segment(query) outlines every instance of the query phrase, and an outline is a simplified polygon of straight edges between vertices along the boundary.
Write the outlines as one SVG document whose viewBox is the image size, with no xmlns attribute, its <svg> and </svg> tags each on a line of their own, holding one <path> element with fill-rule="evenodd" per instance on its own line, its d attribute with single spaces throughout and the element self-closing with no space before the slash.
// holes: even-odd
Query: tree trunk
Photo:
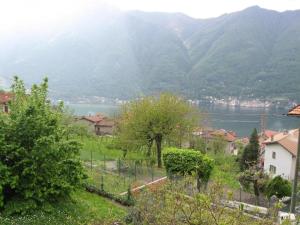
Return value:
<svg viewBox="0 0 300 225">
<path fill-rule="evenodd" d="M 153 139 L 152 139 L 148 141 L 147 148 L 147 157 L 150 157 L 151 155 L 151 151 L 153 143 Z"/>
<path fill-rule="evenodd" d="M 162 135 L 157 135 L 155 139 L 156 143 L 157 151 L 157 160 L 158 168 L 161 168 L 162 167 L 161 152 L 162 139 Z"/>
<path fill-rule="evenodd" d="M 179 148 L 182 148 L 182 133 L 180 129 L 179 140 Z"/>
<path fill-rule="evenodd" d="M 196 174 L 197 180 L 197 189 L 199 193 L 200 191 L 201 185 L 200 176 L 198 172 L 197 171 L 197 176 Z"/>
<path fill-rule="evenodd" d="M 254 181 L 254 192 L 256 199 L 256 205 L 259 205 L 259 193 L 258 182 L 256 181 Z"/>
</svg>

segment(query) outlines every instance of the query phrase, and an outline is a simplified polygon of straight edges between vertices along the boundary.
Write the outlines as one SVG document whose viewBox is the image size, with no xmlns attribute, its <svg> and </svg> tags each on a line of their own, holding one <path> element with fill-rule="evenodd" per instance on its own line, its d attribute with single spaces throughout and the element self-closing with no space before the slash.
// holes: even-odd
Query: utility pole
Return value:
<svg viewBox="0 0 300 225">
<path fill-rule="evenodd" d="M 300 146 L 300 127 L 298 130 L 298 140 L 297 149 L 296 162 L 294 174 L 293 186 L 292 193 L 291 203 L 291 207 L 290 209 L 291 213 L 295 213 L 295 210 L 297 198 L 297 194 L 298 178 L 299 164 Z"/>
<path fill-rule="evenodd" d="M 265 135 L 266 123 L 266 115 L 265 110 L 261 115 L 261 125 L 260 123 L 261 127 L 260 130 L 263 137 L 264 138 L 265 138 L 264 135 Z"/>
</svg>

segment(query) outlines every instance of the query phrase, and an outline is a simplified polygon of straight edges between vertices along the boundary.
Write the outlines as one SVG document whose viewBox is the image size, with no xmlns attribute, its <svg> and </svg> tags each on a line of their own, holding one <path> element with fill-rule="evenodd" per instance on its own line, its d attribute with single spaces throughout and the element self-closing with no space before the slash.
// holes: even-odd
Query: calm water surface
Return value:
<svg viewBox="0 0 300 225">
<path fill-rule="evenodd" d="M 269 109 L 255 108 L 246 108 L 230 107 L 211 105 L 202 105 L 200 107 L 201 111 L 205 113 L 205 125 L 215 128 L 223 128 L 227 130 L 232 130 L 236 132 L 239 136 L 248 136 L 254 128 L 260 129 L 261 120 L 261 116 L 264 112 L 266 116 L 266 126 L 268 129 L 277 130 L 290 129 L 297 128 L 300 124 L 300 118 L 292 118 L 282 115 L 287 113 L 287 110 L 283 109 L 277 109 L 273 108 Z M 98 112 L 111 116 L 118 115 L 119 106 L 112 105 L 98 104 L 68 104 L 67 106 L 77 115 L 81 115 L 94 114 Z"/>
</svg>

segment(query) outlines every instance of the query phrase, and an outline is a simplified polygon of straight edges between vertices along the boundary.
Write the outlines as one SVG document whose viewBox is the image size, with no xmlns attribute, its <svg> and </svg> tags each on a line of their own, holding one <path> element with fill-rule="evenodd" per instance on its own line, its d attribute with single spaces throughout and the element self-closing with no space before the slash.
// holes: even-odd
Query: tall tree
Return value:
<svg viewBox="0 0 300 225">
<path fill-rule="evenodd" d="M 46 78 L 41 85 L 33 85 L 29 94 L 26 91 L 23 82 L 16 77 L 12 88 L 13 98 L 10 104 L 11 113 L 4 115 L 0 115 L 0 203 L 0 207 L 5 207 L 4 203 L 13 202 L 17 211 L 27 210 L 29 208 L 33 208 L 43 203 L 57 200 L 61 197 L 67 196 L 76 186 L 80 184 L 83 177 L 83 169 L 79 159 L 79 143 L 66 138 L 68 130 L 62 125 L 63 111 L 62 105 L 54 108 L 47 98 L 47 94 L 48 82 Z M 22 206 L 17 207 L 18 202 Z M 28 204 L 24 208 L 24 202 Z"/>
<path fill-rule="evenodd" d="M 250 166 L 255 165 L 258 163 L 259 157 L 259 148 L 260 150 L 258 134 L 256 128 L 255 128 L 252 133 L 249 142 L 249 144 L 245 147 L 240 160 L 240 167 L 242 171 L 248 169 Z"/>
<path fill-rule="evenodd" d="M 256 203 L 258 206 L 259 202 L 259 197 L 261 193 L 264 193 L 266 185 L 268 181 L 268 176 L 256 165 L 252 165 L 247 168 L 247 169 L 240 173 L 238 178 L 240 183 L 242 184 L 245 189 L 251 190 L 252 189 L 254 194 L 256 197 Z"/>
<path fill-rule="evenodd" d="M 168 138 L 178 138 L 191 131 L 193 126 L 198 126 L 197 121 L 200 117 L 198 111 L 183 99 L 170 94 L 162 94 L 158 97 L 146 97 L 142 99 L 131 102 L 124 107 L 119 120 L 119 136 L 123 141 L 125 143 L 133 143 L 142 146 L 147 146 L 149 153 L 153 144 L 155 141 L 156 147 L 157 161 L 158 167 L 162 167 L 161 153 L 162 155 L 162 142 Z"/>
</svg>

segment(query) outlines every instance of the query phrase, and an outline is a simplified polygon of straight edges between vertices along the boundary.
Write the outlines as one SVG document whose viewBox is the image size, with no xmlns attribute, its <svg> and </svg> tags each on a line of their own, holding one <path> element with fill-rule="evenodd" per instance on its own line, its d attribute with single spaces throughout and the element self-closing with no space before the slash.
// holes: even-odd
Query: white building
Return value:
<svg viewBox="0 0 300 225">
<path fill-rule="evenodd" d="M 293 179 L 294 175 L 296 159 L 298 136 L 298 130 L 292 130 L 280 133 L 273 136 L 265 141 L 264 162 L 264 171 L 272 176 L 275 176 L 279 175 L 286 179 L 291 180 Z"/>
</svg>

